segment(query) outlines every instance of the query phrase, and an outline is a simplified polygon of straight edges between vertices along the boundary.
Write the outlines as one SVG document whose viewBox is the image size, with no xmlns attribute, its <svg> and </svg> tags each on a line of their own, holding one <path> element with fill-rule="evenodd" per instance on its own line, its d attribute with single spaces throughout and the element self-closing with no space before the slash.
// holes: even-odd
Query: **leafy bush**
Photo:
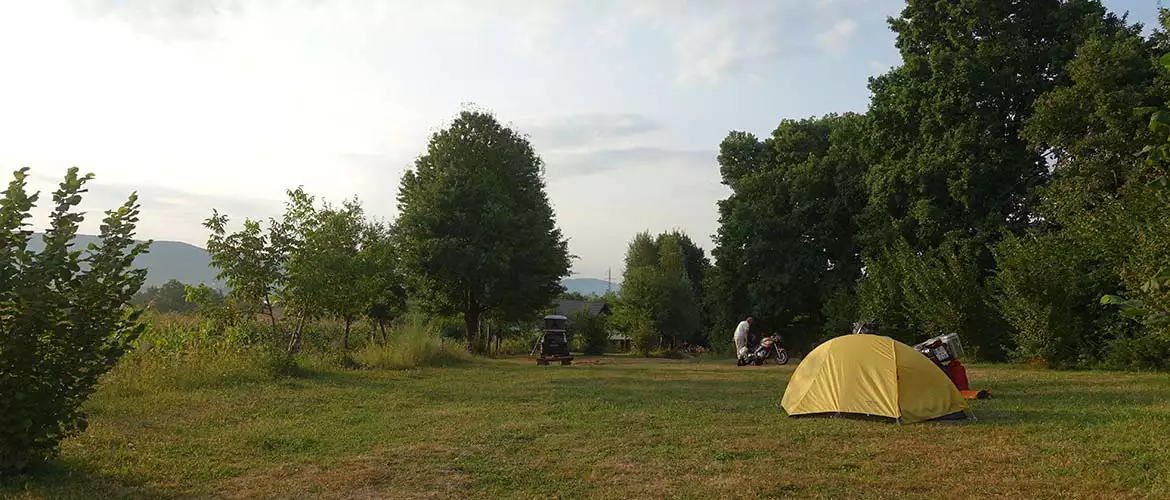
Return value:
<svg viewBox="0 0 1170 500">
<path fill-rule="evenodd" d="M 1105 358 L 1105 366 L 1111 368 L 1131 369 L 1135 368 L 1140 369 L 1164 370 L 1170 367 L 1170 339 L 1163 336 L 1148 334 L 1140 334 L 1130 338 L 1118 338 L 1109 343 L 1107 354 Z"/>
<path fill-rule="evenodd" d="M 980 281 L 977 252 L 960 244 L 946 244 L 941 248 L 924 252 L 912 250 L 904 240 L 899 239 L 896 244 L 882 252 L 882 258 L 871 262 L 860 284 L 858 290 L 862 320 L 877 322 L 879 334 L 887 335 L 907 343 L 914 343 L 930 337 L 948 333 L 957 333 L 964 339 L 973 357 L 992 360 L 1003 360 L 1010 345 L 1002 319 L 994 309 L 991 295 Z"/>
<path fill-rule="evenodd" d="M 580 349 L 586 354 L 604 354 L 608 347 L 607 319 L 600 315 L 593 315 L 586 313 L 577 313 L 570 318 L 570 329 L 574 343 L 579 343 Z"/>
<path fill-rule="evenodd" d="M 660 335 L 654 325 L 654 321 L 646 317 L 637 317 L 630 322 L 631 347 L 634 351 L 643 355 L 649 355 L 651 351 L 658 347 L 660 339 Z"/>
<path fill-rule="evenodd" d="M 1042 233 L 1030 233 L 1022 238 L 1010 237 L 999 244 L 995 251 L 999 272 L 994 281 L 996 287 L 998 306 L 1009 324 L 1017 347 L 1015 355 L 1023 361 L 1043 359 L 1048 366 L 1057 367 L 1090 366 L 1100 360 L 1111 339 L 1110 335 L 1118 333 L 1126 327 L 1114 312 L 1098 304 L 1100 294 L 1112 292 L 1120 280 L 1115 267 L 1093 255 L 1085 244 L 1076 240 L 1069 231 Z"/>
<path fill-rule="evenodd" d="M 472 357 L 460 343 L 443 340 L 436 328 L 429 327 L 419 321 L 411 321 L 392 329 L 388 343 L 384 345 L 369 343 L 362 349 L 356 351 L 353 358 L 361 365 L 366 367 L 395 370 L 431 366 L 448 366 L 468 361 Z"/>
<path fill-rule="evenodd" d="M 140 209 L 134 194 L 119 208 L 107 212 L 101 228 L 100 242 L 83 251 L 71 248 L 83 215 L 73 211 L 80 202 L 83 186 L 93 175 L 79 176 L 76 168 L 71 168 L 53 196 L 54 207 L 39 255 L 27 250 L 33 232 L 26 230 L 26 221 L 39 196 L 25 193 L 27 169 L 18 170 L 0 202 L 0 239 L 0 329 L 4 334 L 0 339 L 0 470 L 19 470 L 54 457 L 61 439 L 85 430 L 86 417 L 79 407 L 92 393 L 99 377 L 113 367 L 143 330 L 138 320 L 139 313 L 126 306 L 145 281 L 145 270 L 131 270 L 133 258 L 146 251 L 148 243 L 136 244 L 132 238 Z"/>
</svg>

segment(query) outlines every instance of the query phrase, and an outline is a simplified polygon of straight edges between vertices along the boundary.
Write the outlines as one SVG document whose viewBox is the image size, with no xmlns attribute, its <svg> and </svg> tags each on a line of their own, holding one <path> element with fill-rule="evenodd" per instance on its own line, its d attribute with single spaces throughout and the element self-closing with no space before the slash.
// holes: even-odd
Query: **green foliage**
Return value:
<svg viewBox="0 0 1170 500">
<path fill-rule="evenodd" d="M 341 347 L 348 350 L 351 324 L 369 310 L 369 300 L 375 268 L 368 266 L 359 256 L 368 239 L 374 241 L 365 233 L 375 230 L 368 227 L 360 203 L 355 199 L 337 207 L 325 203 L 320 209 L 304 208 L 302 223 L 294 227 L 298 235 L 298 244 L 289 256 L 287 267 L 288 297 L 300 307 L 300 313 L 312 318 L 321 316 L 340 319 L 346 324 Z"/>
<path fill-rule="evenodd" d="M 1170 92 L 1166 73 L 1157 70 L 1158 54 L 1170 51 L 1170 36 L 1160 30 L 1148 38 L 1093 0 L 1008 2 L 910 0 L 899 17 L 890 20 L 904 64 L 870 81 L 873 98 L 867 114 L 784 121 L 764 141 L 744 132 L 731 132 L 720 146 L 721 174 L 734 194 L 721 203 L 715 267 L 704 279 L 704 312 L 712 336 L 749 313 L 766 329 L 783 329 L 796 349 L 844 332 L 854 319 L 876 320 L 882 333 L 910 342 L 941 333 L 959 332 L 980 359 L 1002 359 L 1012 352 L 1025 360 L 1041 358 L 1053 366 L 1088 366 L 1100 362 L 1117 346 L 1155 345 L 1127 339 L 1166 334 L 1156 312 L 1169 296 L 1157 285 L 1170 253 L 1170 220 L 1159 192 L 1170 155 L 1170 112 L 1159 112 Z M 1154 318 L 1139 331 L 1096 303 L 1103 294 L 1133 317 Z"/>
<path fill-rule="evenodd" d="M 870 148 L 874 163 L 867 175 L 870 196 L 868 237 L 877 245 L 900 235 L 916 250 L 960 243 L 980 252 L 980 266 L 991 258 L 985 245 L 996 242 L 1004 230 L 1017 231 L 1030 224 L 1036 200 L 1031 190 L 1044 181 L 1045 161 L 1040 153 L 1030 149 L 1020 133 L 1031 114 L 1036 98 L 1065 81 L 1064 69 L 1079 45 L 1093 34 L 1116 32 L 1124 25 L 1096 2 L 1087 0 L 1026 2 L 1006 2 L 910 0 L 900 16 L 890 21 L 904 64 L 871 81 L 873 133 Z"/>
<path fill-rule="evenodd" d="M 865 164 L 861 147 L 867 134 L 867 118 L 849 113 L 812 119 L 783 121 L 769 138 L 761 142 L 749 134 L 732 131 L 721 145 L 719 158 L 724 183 L 733 189 L 733 195 L 719 204 L 721 226 L 716 237 L 717 248 L 712 252 L 718 263 L 706 285 L 706 310 L 713 320 L 708 329 L 724 344 L 731 326 L 751 313 L 766 330 L 786 330 L 788 340 L 802 347 L 811 345 L 825 325 L 824 304 L 832 297 L 849 297 L 860 274 L 857 237 L 858 219 L 866 200 L 864 180 Z"/>
<path fill-rule="evenodd" d="M 161 286 L 151 286 L 137 293 L 132 301 L 133 306 L 141 308 L 151 308 L 162 313 L 189 313 L 195 311 L 197 305 L 187 300 L 187 286 L 175 279 L 171 279 Z"/>
<path fill-rule="evenodd" d="M 861 234 L 868 265 L 896 276 L 878 277 L 860 292 L 864 312 L 887 314 L 905 336 L 922 335 L 945 328 L 971 335 L 985 358 L 998 359 L 1011 345 L 1000 345 L 1002 322 L 993 311 L 987 280 L 995 269 L 991 247 L 1006 235 L 1017 234 L 1037 222 L 1037 187 L 1046 182 L 1046 149 L 1031 147 L 1022 135 L 1038 97 L 1068 81 L 1067 63 L 1073 59 L 1078 46 L 1095 35 L 1110 36 L 1125 29 L 1124 23 L 1095 2 L 961 2 L 910 1 L 900 17 L 891 21 L 904 64 L 870 82 L 874 97 L 869 111 L 873 132 L 867 148 L 873 163 L 866 175 L 869 198 Z M 907 310 L 887 312 L 904 293 Z M 904 240 L 912 253 L 888 250 Z M 929 298 L 936 311 L 916 302 L 917 297 Z"/>
<path fill-rule="evenodd" d="M 898 240 L 869 265 L 859 288 L 861 318 L 877 323 L 879 332 L 907 343 L 915 343 L 930 337 L 950 333 L 959 333 L 975 356 L 994 359 L 1005 357 L 1007 345 L 1004 326 L 991 305 L 991 296 L 979 282 L 979 270 L 974 263 L 975 256 L 963 253 L 963 247 L 942 248 L 925 252 L 915 251 L 904 240 Z"/>
<path fill-rule="evenodd" d="M 84 215 L 76 211 L 91 175 L 79 176 L 77 168 L 71 168 L 53 195 L 49 226 L 43 237 L 44 248 L 37 254 L 28 250 L 30 236 L 27 220 L 40 195 L 26 193 L 27 169 L 18 170 L 0 202 L 0 236 L 4 240 L 0 250 L 0 352 L 0 472 L 23 469 L 54 457 L 61 440 L 84 430 L 88 422 L 81 406 L 94 390 L 99 377 L 115 365 L 143 330 L 138 321 L 139 313 L 127 305 L 145 282 L 145 270 L 131 269 L 134 258 L 146 251 L 149 243 L 134 243 L 133 236 L 139 213 L 136 193 L 119 208 L 106 212 L 101 227 L 100 242 L 80 251 L 70 248 Z"/>
<path fill-rule="evenodd" d="M 581 293 L 577 292 L 563 291 L 565 292 L 560 293 L 557 298 L 565 300 L 588 301 L 597 297 L 587 296 Z"/>
<path fill-rule="evenodd" d="M 464 111 L 447 128 L 433 135 L 425 152 L 402 178 L 398 199 L 400 214 L 396 224 L 397 243 L 404 270 L 422 305 L 438 313 L 459 313 L 463 314 L 469 351 L 475 347 L 481 315 L 488 312 L 511 318 L 527 317 L 549 304 L 562 290 L 560 279 L 567 275 L 570 264 L 566 241 L 555 224 L 553 211 L 544 190 L 543 163 L 526 139 L 485 112 Z"/>
<path fill-rule="evenodd" d="M 365 314 L 379 326 L 383 344 L 387 341 L 386 327 L 405 313 L 407 309 L 407 292 L 399 258 L 392 239 L 392 231 L 379 224 L 372 224 L 367 229 L 362 247 L 357 257 L 362 270 L 362 288 L 364 292 Z"/>
<path fill-rule="evenodd" d="M 996 255 L 999 271 L 995 279 L 999 309 L 1010 326 L 1016 349 L 1016 356 L 1025 361 L 1043 360 L 1048 366 L 1058 367 L 1082 366 L 1100 361 L 1112 340 L 1107 334 L 1124 333 L 1115 314 L 1097 304 L 1099 294 L 1119 285 L 1116 267 L 1094 253 L 1090 247 L 1079 245 L 1074 235 L 1066 232 L 1033 232 L 1020 237 L 1009 237 L 997 246 Z"/>
<path fill-rule="evenodd" d="M 702 344 L 707 341 L 702 332 L 700 300 L 707 271 L 710 265 L 703 252 L 684 234 L 678 231 L 660 233 L 656 238 L 645 232 L 635 235 L 628 248 L 621 295 L 614 303 L 615 324 L 635 337 L 638 330 L 645 338 L 633 340 L 634 347 L 644 353 L 659 344 L 659 337 L 665 337 L 669 344 L 679 341 Z M 654 332 L 654 339 L 650 340 L 650 331 Z"/>
<path fill-rule="evenodd" d="M 318 208 L 315 198 L 299 188 L 288 192 L 285 212 L 280 219 L 270 219 L 266 232 L 258 222 L 245 220 L 243 230 L 230 234 L 226 232 L 227 216 L 216 213 L 204 224 L 213 232 L 207 245 L 214 265 L 232 290 L 223 305 L 201 305 L 199 314 L 217 321 L 216 331 L 231 328 L 252 312 L 259 310 L 268 316 L 273 335 L 262 347 L 271 350 L 282 335 L 286 357 L 290 359 L 305 343 L 320 345 L 338 339 L 342 350 L 349 349 L 352 331 L 363 316 L 374 322 L 381 334 L 368 339 L 386 342 L 386 326 L 406 310 L 406 288 L 391 230 L 381 223 L 368 221 L 358 199 L 344 201 L 339 207 L 323 201 Z M 342 326 L 339 330 L 311 328 L 325 320 L 338 320 Z M 190 290 L 191 300 L 210 300 L 206 290 Z M 316 333 L 314 338 L 306 338 L 307 333 Z"/>
<path fill-rule="evenodd" d="M 213 210 L 212 214 L 203 224 L 210 232 L 206 247 L 211 259 L 211 265 L 220 270 L 216 278 L 225 280 L 229 290 L 229 299 L 252 311 L 258 311 L 268 315 L 273 331 L 277 328 L 275 312 L 273 307 L 275 295 L 285 279 L 284 271 L 286 259 L 285 250 L 279 244 L 278 228 L 274 224 L 266 234 L 258 221 L 246 219 L 241 230 L 235 233 L 227 233 L 228 216 Z"/>
<path fill-rule="evenodd" d="M 656 327 L 652 318 L 648 316 L 638 315 L 627 321 L 626 327 L 631 339 L 631 347 L 633 351 L 643 355 L 648 355 L 660 345 L 660 334 Z"/>
<path fill-rule="evenodd" d="M 608 332 L 607 317 L 600 315 L 594 315 L 583 311 L 569 316 L 569 325 L 570 333 L 574 341 L 579 342 L 580 348 L 585 354 L 596 355 L 605 353 L 608 347 Z"/>
<path fill-rule="evenodd" d="M 1109 350 L 1104 363 L 1110 367 L 1132 369 L 1132 368 L 1143 369 L 1163 370 L 1170 369 L 1170 339 L 1154 335 L 1142 335 L 1130 338 L 1119 338 L 1109 343 Z"/>
</svg>

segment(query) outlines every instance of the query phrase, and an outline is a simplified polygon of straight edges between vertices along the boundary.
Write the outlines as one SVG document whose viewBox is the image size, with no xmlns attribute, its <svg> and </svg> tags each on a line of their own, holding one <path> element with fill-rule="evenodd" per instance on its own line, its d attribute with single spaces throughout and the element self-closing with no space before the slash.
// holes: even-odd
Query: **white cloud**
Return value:
<svg viewBox="0 0 1170 500">
<path fill-rule="evenodd" d="M 523 126 L 523 131 L 529 133 L 534 144 L 539 149 L 574 149 L 604 146 L 610 141 L 640 135 L 661 129 L 661 124 L 643 115 L 631 113 L 584 113 L 575 115 L 551 117 L 536 120 L 530 125 Z"/>
<path fill-rule="evenodd" d="M 843 55 L 847 50 L 856 32 L 857 27 L 857 23 L 850 19 L 841 19 L 835 23 L 828 29 L 817 35 L 817 42 L 824 50 L 835 55 Z"/>
<path fill-rule="evenodd" d="M 200 243 L 206 238 L 199 224 L 211 207 L 222 207 L 234 216 L 268 216 L 279 212 L 285 189 L 297 186 L 334 201 L 357 194 L 375 214 L 393 217 L 399 177 L 425 147 L 429 134 L 458 113 L 460 102 L 478 102 L 528 133 L 548 164 L 550 194 L 583 273 L 594 275 L 619 262 L 631 232 L 685 227 L 699 242 L 715 231 L 715 201 L 724 195 L 713 156 L 724 121 L 774 124 L 781 107 L 742 101 L 723 85 L 742 78 L 770 85 L 787 60 L 818 49 L 817 33 L 831 33 L 840 17 L 802 0 L 492 0 L 404 0 L 386 3 L 355 0 L 41 0 L 0 5 L 0 172 L 27 165 L 53 179 L 71 165 L 96 173 L 93 209 L 110 208 L 132 189 L 144 197 L 143 237 Z"/>
</svg>

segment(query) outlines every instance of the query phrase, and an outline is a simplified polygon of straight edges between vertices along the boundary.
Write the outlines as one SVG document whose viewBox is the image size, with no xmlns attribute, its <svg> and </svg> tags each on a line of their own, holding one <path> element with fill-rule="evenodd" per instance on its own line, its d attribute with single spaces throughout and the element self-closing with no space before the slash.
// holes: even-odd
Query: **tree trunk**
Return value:
<svg viewBox="0 0 1170 500">
<path fill-rule="evenodd" d="M 274 333 L 276 333 L 278 329 L 273 307 L 269 298 L 266 295 L 264 299 L 264 304 L 267 314 L 270 318 L 272 328 Z"/>
<path fill-rule="evenodd" d="M 303 313 L 298 320 L 298 324 L 292 333 L 287 351 L 287 355 L 290 357 L 295 354 L 299 347 L 304 324 L 306 320 Z"/>
<path fill-rule="evenodd" d="M 348 350 L 348 342 L 350 335 L 352 322 L 353 318 L 348 316 L 345 319 L 345 329 L 343 339 L 343 350 Z"/>
<path fill-rule="evenodd" d="M 385 325 L 385 322 L 379 320 L 378 323 L 377 321 L 380 330 L 382 342 L 383 345 L 387 345 L 388 341 Z"/>
<path fill-rule="evenodd" d="M 478 332 L 480 313 L 480 306 L 476 303 L 472 302 L 464 312 L 464 317 L 466 329 L 467 341 L 467 348 L 469 352 L 475 353 L 476 341 Z"/>
</svg>

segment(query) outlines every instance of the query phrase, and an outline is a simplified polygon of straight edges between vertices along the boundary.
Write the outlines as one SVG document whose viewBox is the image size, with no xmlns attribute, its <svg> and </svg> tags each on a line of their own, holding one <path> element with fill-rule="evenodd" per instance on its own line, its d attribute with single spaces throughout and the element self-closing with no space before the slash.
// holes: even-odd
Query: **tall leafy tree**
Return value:
<svg viewBox="0 0 1170 500">
<path fill-rule="evenodd" d="M 218 269 L 217 279 L 225 280 L 230 298 L 267 316 L 274 332 L 278 329 L 274 304 L 284 280 L 284 255 L 273 241 L 272 232 L 266 232 L 259 221 L 245 219 L 242 229 L 234 233 L 227 233 L 229 217 L 214 210 L 212 214 L 203 224 L 211 233 L 207 242 L 207 250 L 211 257 L 211 264 Z"/>
<path fill-rule="evenodd" d="M 658 345 L 664 336 L 669 341 L 679 340 L 700 343 L 705 341 L 702 334 L 700 293 L 707 262 L 702 252 L 683 232 L 671 231 L 652 237 L 649 232 L 637 233 L 628 245 L 621 295 L 615 302 L 615 323 L 632 334 L 635 348 L 645 354 Z"/>
<path fill-rule="evenodd" d="M 397 242 L 404 267 L 425 306 L 440 312 L 460 312 L 464 319 L 469 350 L 475 347 L 481 315 L 492 311 L 513 318 L 538 311 L 563 291 L 559 280 L 567 275 L 570 264 L 566 241 L 555 224 L 554 214 L 544 189 L 543 163 L 525 137 L 499 123 L 491 114 L 465 110 L 447 128 L 432 135 L 426 151 L 402 178 L 398 199 L 400 214 L 396 224 Z"/>
<path fill-rule="evenodd" d="M 312 299 L 315 288 L 297 287 L 298 281 L 290 280 L 289 269 L 290 260 L 303 243 L 304 235 L 313 222 L 313 198 L 301 188 L 287 191 L 286 212 L 280 219 L 270 219 L 266 229 L 259 220 L 245 219 L 241 229 L 233 233 L 228 233 L 229 217 L 215 210 L 203 224 L 210 232 L 206 248 L 211 257 L 211 265 L 219 270 L 217 278 L 225 280 L 229 290 L 227 300 L 249 312 L 267 315 L 274 335 L 279 335 L 281 331 L 277 315 L 277 304 L 282 305 L 286 316 L 291 313 L 299 316 L 300 320 L 289 336 L 286 353 L 290 356 L 299 348 L 304 321 L 315 307 Z"/>
<path fill-rule="evenodd" d="M 873 271 L 890 272 L 915 267 L 917 262 L 883 263 L 882 258 L 926 259 L 972 267 L 959 274 L 978 276 L 966 296 L 989 296 L 983 286 L 995 266 L 990 247 L 1006 234 L 1017 233 L 1037 222 L 1035 188 L 1047 180 L 1047 163 L 1041 152 L 1031 148 L 1021 134 L 1039 96 L 1067 81 L 1066 67 L 1080 45 L 1093 35 L 1114 33 L 1124 28 L 1124 22 L 1111 14 L 1096 0 L 1039 0 L 1030 2 L 966 0 L 947 2 L 909 0 L 900 17 L 890 20 L 904 64 L 870 82 L 873 97 L 869 111 L 873 132 L 868 146 L 873 164 L 867 174 L 869 201 L 863 236 Z M 942 302 L 927 310 L 963 320 L 962 331 L 988 357 L 1003 356 L 1000 318 L 986 307 Z M 870 308 L 886 325 L 906 316 L 913 335 L 928 335 L 942 332 L 920 330 L 921 325 L 946 323 L 939 318 L 915 316 L 892 297 L 868 297 L 862 302 L 888 304 L 896 308 Z M 869 292 L 907 288 L 914 276 L 873 276 L 874 280 L 904 283 L 902 287 L 868 287 Z M 912 252 L 887 252 L 904 240 Z"/>
<path fill-rule="evenodd" d="M 680 233 L 673 232 L 660 234 L 656 241 L 659 253 L 658 271 L 663 302 L 659 309 L 656 319 L 659 331 L 671 340 L 682 340 L 693 342 L 700 340 L 700 310 L 695 291 L 695 286 L 688 273 L 687 258 Z"/>
<path fill-rule="evenodd" d="M 1118 293 L 1122 287 L 1121 271 L 1134 239 L 1130 229 L 1114 216 L 1137 207 L 1123 196 L 1132 177 L 1143 169 L 1143 159 L 1133 153 L 1155 138 L 1143 119 L 1132 108 L 1161 103 L 1153 43 L 1143 38 L 1138 25 L 1117 32 L 1094 35 L 1077 50 L 1077 57 L 1066 66 L 1069 82 L 1040 96 L 1024 132 L 1032 147 L 1050 159 L 1051 171 L 1047 184 L 1038 190 L 1040 222 L 1024 236 L 1007 239 L 996 247 L 998 304 L 1013 332 L 1019 358 L 1042 361 L 1057 367 L 1091 364 L 1107 357 L 1113 342 L 1133 335 L 1134 325 L 1128 325 L 1111 310 L 1097 306 L 1100 296 Z"/>
<path fill-rule="evenodd" d="M 747 134 L 733 132 L 724 140 L 719 157 L 724 182 L 734 193 L 719 205 L 721 224 L 716 239 L 716 266 L 707 284 L 708 312 L 720 322 L 709 326 L 721 342 L 728 342 L 727 326 L 752 313 L 765 328 L 789 330 L 798 344 L 811 342 L 826 322 L 824 306 L 831 299 L 851 301 L 852 287 L 861 271 L 856 237 L 858 216 L 865 204 L 863 177 L 866 169 L 861 146 L 868 126 L 864 116 L 848 114 L 812 119 L 783 121 L 770 138 L 761 141 Z M 849 315 L 848 308 L 837 307 L 834 314 Z"/>
<path fill-rule="evenodd" d="M 1030 2 L 969 0 L 946 2 L 910 0 L 900 16 L 890 20 L 904 64 L 870 82 L 873 98 L 869 113 L 874 124 L 871 145 L 874 163 L 867 176 L 874 231 L 894 231 L 872 235 L 887 243 L 895 236 L 904 236 L 914 249 L 934 248 L 948 238 L 970 241 L 977 246 L 996 239 L 1004 229 L 1019 230 L 1033 221 L 1035 199 L 1031 190 L 1045 179 L 1046 165 L 1041 153 L 1030 149 L 1020 134 L 1037 97 L 1066 80 L 1065 67 L 1078 46 L 1092 34 L 1120 30 L 1123 24 L 1095 0 L 1038 0 Z"/>
</svg>

